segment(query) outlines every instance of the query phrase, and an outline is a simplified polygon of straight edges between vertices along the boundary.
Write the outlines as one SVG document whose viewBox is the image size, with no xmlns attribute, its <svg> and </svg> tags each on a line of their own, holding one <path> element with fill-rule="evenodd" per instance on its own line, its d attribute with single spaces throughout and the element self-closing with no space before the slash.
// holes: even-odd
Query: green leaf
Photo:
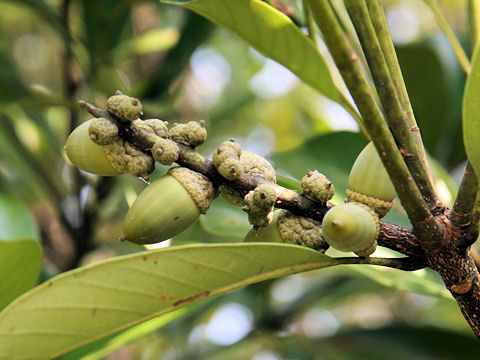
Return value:
<svg viewBox="0 0 480 360">
<path fill-rule="evenodd" d="M 332 341 L 337 344 L 350 344 L 348 352 L 338 354 L 340 358 L 345 358 L 341 355 L 349 356 L 353 351 L 361 359 L 386 359 L 385 355 L 395 349 L 395 355 L 390 358 L 399 359 L 405 359 L 414 358 L 419 360 L 438 359 L 460 359 L 465 360 L 470 359 L 474 360 L 479 358 L 480 352 L 478 345 L 478 340 L 470 334 L 430 326 L 418 327 L 409 327 L 408 326 L 391 326 L 378 329 L 361 329 L 351 330 L 332 337 Z M 338 350 L 345 351 L 345 346 L 339 347 Z"/>
<path fill-rule="evenodd" d="M 431 296 L 443 298 L 453 301 L 453 298 L 439 278 L 435 277 L 434 273 L 425 269 L 418 270 L 413 272 L 407 272 L 396 269 L 383 267 L 377 267 L 362 265 L 353 267 L 351 266 L 343 267 L 341 271 L 347 271 L 352 274 L 366 277 L 384 286 Z"/>
<path fill-rule="evenodd" d="M 41 268 L 42 260 L 42 249 L 38 241 L 34 239 L 26 238 L 15 240 L 0 240 L 0 310 L 7 306 L 10 302 L 36 285 Z"/>
<path fill-rule="evenodd" d="M 38 233 L 35 224 L 26 207 L 16 199 L 8 197 L 4 195 L 0 195 L 0 310 L 2 309 L 17 297 L 31 288 L 36 284 L 41 267 L 42 251 L 40 244 L 37 239 Z"/>
<path fill-rule="evenodd" d="M 451 167 L 457 164 L 465 158 L 463 145 L 461 141 L 461 106 L 464 83 L 464 76 L 446 38 L 441 35 L 425 37 L 422 41 L 397 46 L 396 49 L 402 72 L 418 124 L 422 132 L 422 138 L 428 152 L 444 165 Z"/>
<path fill-rule="evenodd" d="M 90 342 L 146 320 L 197 301 L 224 293 L 249 284 L 289 274 L 336 265 L 338 261 L 307 248 L 292 245 L 259 243 L 252 244 L 188 245 L 135 254 L 109 260 L 62 274 L 42 284 L 11 303 L 0 315 L 0 359 L 51 358 L 65 353 Z"/>
<path fill-rule="evenodd" d="M 238 0 L 234 1 L 212 0 L 185 1 L 179 0 L 161 0 L 161 2 L 183 6 L 203 16 L 218 25 L 224 27 L 244 40 L 261 53 L 283 65 L 289 69 L 301 79 L 324 95 L 341 104 L 345 104 L 345 99 L 334 83 L 326 63 L 314 44 L 288 17 L 262 1 L 258 0 Z"/>
<path fill-rule="evenodd" d="M 13 198 L 0 194 L 0 239 L 5 240 L 12 240 L 24 238 L 38 238 L 38 231 L 34 222 L 29 212 L 27 207 L 17 200 Z"/>
<path fill-rule="evenodd" d="M 463 137 L 467 155 L 477 175 L 480 174 L 480 100 L 480 46 L 477 46 L 473 55 L 471 73 L 468 75 L 465 90 L 463 105 Z"/>
<path fill-rule="evenodd" d="M 57 360 L 99 360 L 104 358 L 112 352 L 141 337 L 150 334 L 182 316 L 188 312 L 189 306 L 163 315 L 144 322 L 132 327 L 98 340 L 76 349 L 58 358 Z"/>
<path fill-rule="evenodd" d="M 229 203 L 222 199 L 217 199 L 212 205 L 205 216 L 200 217 L 200 222 L 204 230 L 208 233 L 227 238 L 233 238 L 237 240 L 242 240 L 246 234 L 252 227 L 249 223 L 246 213 L 242 212 L 240 208 Z"/>
</svg>

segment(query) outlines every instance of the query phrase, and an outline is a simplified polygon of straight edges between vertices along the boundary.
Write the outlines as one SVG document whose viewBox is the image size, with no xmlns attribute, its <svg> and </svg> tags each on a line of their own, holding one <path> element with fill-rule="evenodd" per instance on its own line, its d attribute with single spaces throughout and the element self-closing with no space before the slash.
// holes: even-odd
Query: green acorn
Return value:
<svg viewBox="0 0 480 360">
<path fill-rule="evenodd" d="M 328 210 L 324 217 L 322 224 L 323 231 L 323 235 L 328 244 L 338 250 L 346 252 L 354 252 L 361 256 L 367 256 L 374 252 L 376 247 L 376 242 L 379 232 L 379 221 L 378 217 L 372 209 L 363 204 L 351 202 L 338 205 Z"/>
<path fill-rule="evenodd" d="M 185 230 L 197 220 L 200 214 L 206 213 L 214 196 L 215 191 L 212 183 L 204 176 L 189 169 L 181 167 L 174 167 L 169 170 L 168 174 L 156 180 L 141 192 L 127 213 L 124 225 L 125 239 L 140 244 L 150 244 L 166 240 Z"/>
<path fill-rule="evenodd" d="M 347 197 L 347 201 L 354 202 L 360 202 L 374 209 L 381 218 L 390 210 L 396 193 L 395 189 L 375 147 L 371 141 L 362 151 L 358 156 L 351 170 L 349 178 L 349 188 L 346 193 Z"/>
<path fill-rule="evenodd" d="M 90 119 L 77 127 L 69 136 L 66 143 L 65 148 L 66 153 L 71 162 L 77 167 L 86 172 L 104 176 L 113 176 L 125 173 L 114 167 L 107 158 L 105 151 L 105 147 L 95 144 L 92 140 L 89 133 L 89 127 L 95 119 Z"/>
</svg>

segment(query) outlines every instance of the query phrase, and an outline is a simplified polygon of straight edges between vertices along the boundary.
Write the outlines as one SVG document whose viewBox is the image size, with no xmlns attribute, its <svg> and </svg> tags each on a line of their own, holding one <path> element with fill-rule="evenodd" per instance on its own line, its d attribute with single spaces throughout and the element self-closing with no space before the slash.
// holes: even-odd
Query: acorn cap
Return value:
<svg viewBox="0 0 480 360">
<path fill-rule="evenodd" d="M 273 216 L 271 222 L 266 227 L 253 228 L 247 233 L 244 239 L 244 242 L 275 242 L 282 243 L 283 241 L 278 226 L 278 217 L 281 210 L 273 211 Z"/>
<path fill-rule="evenodd" d="M 98 145 L 105 145 L 111 143 L 118 134 L 118 128 L 116 124 L 111 121 L 104 118 L 94 118 L 90 123 L 88 131 L 91 139 L 94 142 Z"/>
<path fill-rule="evenodd" d="M 249 174 L 254 175 L 258 175 L 262 177 L 266 180 L 275 183 L 276 181 L 276 174 L 274 169 L 272 165 L 267 160 L 260 156 L 256 154 L 246 151 L 242 151 L 240 158 L 240 160 L 243 166 L 243 172 Z"/>
<path fill-rule="evenodd" d="M 211 202 L 215 195 L 215 190 L 211 181 L 204 175 L 184 167 L 173 167 L 169 169 L 168 174 L 174 177 L 186 190 L 190 195 L 198 207 L 201 214 L 205 214 L 210 206 Z"/>
<path fill-rule="evenodd" d="M 198 219 L 200 212 L 197 205 L 190 194 L 176 178 L 170 175 L 165 175 L 153 182 L 141 192 L 127 213 L 124 224 L 124 235 L 127 240 L 140 244 L 149 244 L 159 242 L 170 238 L 185 230 L 190 226 Z"/>
<path fill-rule="evenodd" d="M 393 201 L 387 201 L 379 199 L 357 192 L 347 188 L 346 193 L 346 202 L 358 202 L 364 204 L 368 206 L 375 211 L 380 218 L 384 217 L 390 210 L 393 205 Z"/>
<path fill-rule="evenodd" d="M 142 104 L 138 99 L 125 95 L 121 94 L 114 95 L 108 98 L 107 103 L 107 109 L 111 114 L 115 116 L 120 120 L 125 122 L 132 121 L 138 118 L 143 114 L 142 109 Z"/>
<path fill-rule="evenodd" d="M 313 171 L 309 170 L 306 175 L 302 178 L 301 183 L 302 188 L 305 195 L 314 199 L 321 202 L 325 202 L 329 200 L 333 197 L 335 190 L 333 184 L 329 181 L 325 175 L 321 173 L 316 170 Z"/>
<path fill-rule="evenodd" d="M 308 247 L 317 250 L 324 252 L 328 249 L 329 245 L 324 239 L 322 230 L 321 223 L 312 219 L 296 215 L 286 210 L 281 210 L 278 219 L 278 226 L 283 242 L 295 244 Z"/>
<path fill-rule="evenodd" d="M 93 120 L 93 118 L 79 125 L 69 136 L 66 143 L 65 148 L 66 153 L 71 162 L 77 167 L 86 172 L 103 176 L 113 176 L 122 174 L 126 172 L 115 168 L 107 158 L 105 147 L 95 144 L 91 139 L 89 135 L 89 127 Z"/>
</svg>

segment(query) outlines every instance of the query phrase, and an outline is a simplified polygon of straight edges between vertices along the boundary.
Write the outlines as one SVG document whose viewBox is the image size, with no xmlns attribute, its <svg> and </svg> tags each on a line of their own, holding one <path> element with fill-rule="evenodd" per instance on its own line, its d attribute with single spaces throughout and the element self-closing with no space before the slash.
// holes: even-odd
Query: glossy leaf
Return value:
<svg viewBox="0 0 480 360">
<path fill-rule="evenodd" d="M 253 283 L 289 274 L 336 265 L 337 261 L 307 248 L 282 244 L 259 244 L 206 245 L 180 246 L 116 258 L 62 274 L 46 282 L 19 298 L 0 313 L 0 359 L 51 358 L 112 333 L 191 303 Z"/>
<path fill-rule="evenodd" d="M 466 152 L 469 159 L 477 175 L 480 174 L 480 101 L 480 46 L 477 46 L 473 55 L 472 66 L 471 72 L 467 78 L 463 104 L 463 135 Z"/>
<path fill-rule="evenodd" d="M 262 1 L 258 0 L 238 0 L 234 1 L 212 0 L 184 1 L 178 0 L 160 0 L 164 3 L 180 5 L 193 11 L 236 34 L 264 55 L 287 67 L 302 80 L 329 98 L 340 103 L 346 102 L 341 93 L 335 85 L 325 61 L 312 42 L 288 17 Z"/>
</svg>

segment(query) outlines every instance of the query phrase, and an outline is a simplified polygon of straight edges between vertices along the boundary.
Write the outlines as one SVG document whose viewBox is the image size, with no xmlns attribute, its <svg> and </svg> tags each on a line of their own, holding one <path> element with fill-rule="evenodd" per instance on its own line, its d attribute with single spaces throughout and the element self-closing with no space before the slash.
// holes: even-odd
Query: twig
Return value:
<svg viewBox="0 0 480 360">
<path fill-rule="evenodd" d="M 469 60 L 464 50 L 447 21 L 441 12 L 437 3 L 435 0 L 424 0 L 425 3 L 430 7 L 438 24 L 444 33 L 447 37 L 454 51 L 461 66 L 467 75 L 470 73 L 471 68 Z"/>
<path fill-rule="evenodd" d="M 396 96 L 398 97 L 394 98 L 394 93 L 381 93 L 380 95 L 385 101 L 387 96 L 392 94 L 392 98 L 387 102 L 397 107 L 398 124 L 390 124 L 398 145 L 400 138 L 403 135 L 408 144 L 400 145 L 406 152 L 413 155 L 405 158 L 408 167 L 427 203 L 431 211 L 434 216 L 442 214 L 443 207 L 436 195 L 434 185 L 421 135 L 415 119 L 413 111 L 391 37 L 385 14 L 378 0 L 367 1 L 369 15 L 380 47 L 379 53 L 371 55 L 377 60 L 381 62 L 384 58 L 384 65 L 387 71 L 390 75 L 390 87 L 385 91 L 391 91 L 394 87 Z M 378 69 L 375 63 L 372 68 L 372 73 L 375 77 Z M 404 129 L 404 134 L 400 134 L 398 130 L 399 126 Z M 387 114 L 393 114 L 384 105 L 384 109 Z M 371 39 L 367 39 L 367 45 Z"/>
<path fill-rule="evenodd" d="M 314 21 L 311 10 L 308 0 L 303 0 L 302 5 L 303 3 L 304 14 L 306 19 L 306 23 L 308 32 L 308 36 L 310 37 L 312 41 L 315 45 L 317 48 L 317 38 Z"/>
<path fill-rule="evenodd" d="M 337 21 L 328 3 L 323 0 L 310 0 L 314 15 L 327 43 L 330 51 L 353 97 L 364 120 L 367 130 L 375 145 L 385 167 L 390 176 L 401 201 L 416 232 L 424 247 L 435 247 L 440 245 L 444 238 L 445 234 L 443 226 L 438 223 L 432 215 L 407 167 L 379 108 L 369 90 L 368 82 L 362 72 L 356 54 Z"/>
<path fill-rule="evenodd" d="M 181 153 L 177 163 L 205 175 L 217 185 L 228 184 L 245 195 L 250 191 L 255 189 L 258 185 L 266 181 L 261 177 L 244 174 L 234 181 L 228 181 L 219 175 L 211 161 L 189 147 L 177 143 Z M 387 223 L 380 222 L 380 233 L 377 241 L 380 246 L 384 246 L 408 256 L 422 259 L 424 254 L 416 236 L 411 229 Z M 326 212 L 333 205 L 329 203 L 322 203 L 316 202 L 294 191 L 275 184 L 277 193 L 277 201 L 275 207 L 288 210 L 298 215 L 311 218 L 321 222 Z M 128 124 L 121 122 L 112 114 L 81 99 L 78 104 L 93 116 L 106 118 L 116 123 L 120 130 L 119 134 L 140 149 L 148 153 L 157 139 L 155 135 L 143 132 L 132 123 Z"/>
<path fill-rule="evenodd" d="M 459 227 L 463 227 L 471 224 L 477 191 L 478 189 L 478 184 L 477 177 L 469 161 L 468 160 L 454 205 L 451 211 L 450 216 L 453 225 Z M 471 229 L 478 234 L 478 228 Z"/>
<path fill-rule="evenodd" d="M 480 39 L 480 0 L 468 0 L 468 9 L 470 29 L 471 39 L 470 38 L 471 43 L 472 53 L 478 43 Z"/>
</svg>

